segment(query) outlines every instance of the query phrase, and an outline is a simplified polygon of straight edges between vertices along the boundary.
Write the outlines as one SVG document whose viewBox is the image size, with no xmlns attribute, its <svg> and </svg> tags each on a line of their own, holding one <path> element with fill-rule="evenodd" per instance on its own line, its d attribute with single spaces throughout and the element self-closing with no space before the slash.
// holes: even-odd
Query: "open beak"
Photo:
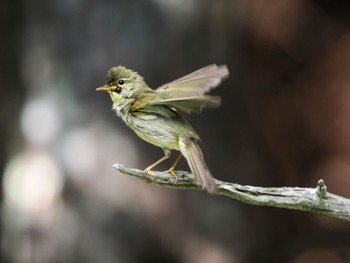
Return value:
<svg viewBox="0 0 350 263">
<path fill-rule="evenodd" d="M 118 86 L 103 86 L 98 88 L 97 87 L 96 91 L 112 91 L 118 88 L 116 87 Z"/>
</svg>

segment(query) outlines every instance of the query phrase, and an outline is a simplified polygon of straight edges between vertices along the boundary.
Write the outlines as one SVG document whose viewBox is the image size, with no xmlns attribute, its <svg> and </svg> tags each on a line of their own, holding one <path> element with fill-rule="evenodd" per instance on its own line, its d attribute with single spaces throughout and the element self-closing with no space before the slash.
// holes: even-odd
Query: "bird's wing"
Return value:
<svg viewBox="0 0 350 263">
<path fill-rule="evenodd" d="M 165 105 L 189 113 L 200 113 L 203 108 L 208 107 L 216 107 L 220 105 L 221 101 L 220 97 L 203 95 L 220 84 L 222 80 L 229 75 L 226 65 L 210 65 L 205 67 L 174 81 L 163 85 L 155 90 L 154 91 L 153 96 L 148 96 L 135 102 L 135 109 L 139 109 L 145 107 L 153 105 Z"/>
<path fill-rule="evenodd" d="M 165 84 L 156 89 L 157 92 L 167 93 L 166 94 L 173 98 L 180 98 L 197 96 L 206 94 L 208 92 L 219 85 L 223 79 L 229 76 L 229 72 L 226 65 L 218 65 L 212 64 L 180 78 L 171 82 Z"/>
<path fill-rule="evenodd" d="M 180 110 L 189 114 L 192 113 L 200 113 L 204 107 L 218 107 L 221 103 L 221 98 L 218 96 L 210 96 L 204 95 L 202 96 L 197 96 L 182 98 L 176 98 L 164 99 L 156 101 L 152 101 L 149 105 L 165 105 Z"/>
</svg>

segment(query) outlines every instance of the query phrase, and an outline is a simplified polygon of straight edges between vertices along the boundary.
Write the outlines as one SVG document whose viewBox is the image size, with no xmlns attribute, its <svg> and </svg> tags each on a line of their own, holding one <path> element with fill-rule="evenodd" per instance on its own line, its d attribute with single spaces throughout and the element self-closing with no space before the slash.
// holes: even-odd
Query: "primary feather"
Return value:
<svg viewBox="0 0 350 263">
<path fill-rule="evenodd" d="M 218 65 L 213 64 L 200 69 L 194 72 L 184 76 L 169 83 L 163 85 L 156 89 L 159 92 L 163 92 L 167 94 L 173 98 L 180 98 L 197 96 L 205 94 L 211 90 L 219 85 L 223 79 L 229 76 L 229 73 L 226 65 Z"/>
</svg>

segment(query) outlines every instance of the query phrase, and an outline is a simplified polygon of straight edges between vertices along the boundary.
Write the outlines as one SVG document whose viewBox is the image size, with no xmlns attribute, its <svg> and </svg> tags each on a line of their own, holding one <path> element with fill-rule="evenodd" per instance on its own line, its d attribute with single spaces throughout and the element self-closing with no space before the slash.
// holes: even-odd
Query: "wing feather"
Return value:
<svg viewBox="0 0 350 263">
<path fill-rule="evenodd" d="M 202 95 L 208 92 L 219 85 L 223 79 L 229 76 L 229 72 L 226 65 L 222 65 L 218 66 L 214 64 L 200 69 L 196 71 L 171 82 L 165 84 L 156 89 L 156 91 L 161 92 L 167 93 L 171 97 L 186 97 Z"/>
<path fill-rule="evenodd" d="M 134 105 L 133 109 L 137 110 L 144 107 L 155 105 L 165 105 L 189 113 L 200 113 L 204 107 L 216 107 L 220 105 L 221 101 L 220 97 L 205 95 L 209 91 L 219 85 L 224 78 L 228 77 L 229 73 L 226 65 L 222 65 L 218 66 L 214 64 L 205 67 L 169 83 L 163 85 L 156 89 L 149 92 L 144 98 L 140 98 Z"/>
<path fill-rule="evenodd" d="M 165 105 L 176 108 L 177 109 L 187 113 L 200 113 L 204 107 L 216 107 L 220 106 L 221 102 L 221 98 L 218 96 L 210 96 L 204 95 L 202 96 L 191 97 L 185 98 L 175 98 L 160 100 L 156 102 L 153 102 L 152 105 Z"/>
</svg>

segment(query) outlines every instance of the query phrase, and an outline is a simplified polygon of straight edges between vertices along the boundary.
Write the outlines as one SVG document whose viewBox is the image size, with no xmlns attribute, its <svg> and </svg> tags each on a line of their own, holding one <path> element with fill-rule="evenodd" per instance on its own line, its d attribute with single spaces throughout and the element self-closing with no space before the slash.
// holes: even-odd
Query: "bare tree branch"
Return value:
<svg viewBox="0 0 350 263">
<path fill-rule="evenodd" d="M 254 205 L 275 207 L 291 209 L 312 212 L 324 215 L 330 217 L 350 222 L 350 199 L 349 199 L 327 192 L 326 186 L 322 180 L 319 180 L 316 188 L 284 187 L 263 187 L 247 186 L 215 180 L 219 190 L 217 195 L 223 195 L 247 203 Z M 155 177 L 141 170 L 129 168 L 120 164 L 114 164 L 113 166 L 122 173 L 133 176 L 150 183 L 153 183 L 171 188 L 181 189 L 204 190 L 195 183 L 194 178 L 190 173 L 182 171 L 175 171 L 177 177 L 176 181 L 168 172 L 160 172 L 154 171 Z"/>
</svg>

